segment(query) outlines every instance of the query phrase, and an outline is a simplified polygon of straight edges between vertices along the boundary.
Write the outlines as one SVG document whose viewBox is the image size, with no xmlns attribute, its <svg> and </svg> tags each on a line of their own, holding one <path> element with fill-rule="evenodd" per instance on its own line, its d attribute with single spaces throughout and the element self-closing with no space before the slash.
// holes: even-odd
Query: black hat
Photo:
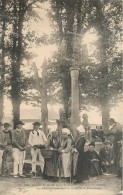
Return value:
<svg viewBox="0 0 123 195">
<path fill-rule="evenodd" d="M 115 122 L 114 118 L 110 118 L 109 121 L 110 122 L 116 123 Z"/>
<path fill-rule="evenodd" d="M 105 140 L 104 144 L 111 144 L 110 140 Z"/>
<path fill-rule="evenodd" d="M 95 144 L 96 143 L 92 142 L 88 145 L 90 146 L 94 146 L 95 148 Z"/>
<path fill-rule="evenodd" d="M 20 125 L 24 125 L 25 124 L 21 121 L 17 121 L 16 124 L 17 125 L 22 124 Z"/>
<path fill-rule="evenodd" d="M 4 127 L 6 126 L 10 127 L 8 126 L 12 126 L 8 123 L 4 123 Z"/>
<path fill-rule="evenodd" d="M 35 125 L 39 125 L 40 127 L 41 123 L 39 122 L 35 122 L 31 124 Z"/>
</svg>

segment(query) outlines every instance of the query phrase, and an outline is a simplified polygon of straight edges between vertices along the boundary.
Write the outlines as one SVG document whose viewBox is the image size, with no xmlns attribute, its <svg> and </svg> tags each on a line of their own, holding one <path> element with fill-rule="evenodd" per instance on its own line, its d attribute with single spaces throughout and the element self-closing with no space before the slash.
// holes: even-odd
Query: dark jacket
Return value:
<svg viewBox="0 0 123 195">
<path fill-rule="evenodd" d="M 110 165 L 110 163 L 113 159 L 114 158 L 113 149 L 111 148 L 108 149 L 104 147 L 100 149 L 99 155 L 101 162 L 105 162 L 104 163 L 108 162 Z"/>
<path fill-rule="evenodd" d="M 3 130 L 0 130 L 0 150 L 3 150 L 7 143 L 6 142 L 6 138 L 5 138 Z"/>
<path fill-rule="evenodd" d="M 14 148 L 19 148 L 17 149 L 24 148 L 25 148 L 27 143 L 27 138 L 25 132 L 25 130 L 24 129 L 20 130 L 19 129 L 15 129 L 12 133 L 12 144 Z"/>
</svg>

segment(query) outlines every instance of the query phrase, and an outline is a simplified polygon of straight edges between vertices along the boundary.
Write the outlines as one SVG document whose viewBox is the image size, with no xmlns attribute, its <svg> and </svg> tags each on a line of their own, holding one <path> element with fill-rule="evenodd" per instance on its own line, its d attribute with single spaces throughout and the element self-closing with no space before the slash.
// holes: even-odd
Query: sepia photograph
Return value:
<svg viewBox="0 0 123 195">
<path fill-rule="evenodd" d="M 79 195 L 123 195 L 123 182 L 122 178 L 123 164 L 123 137 L 122 133 L 123 127 L 123 100 L 122 85 L 123 81 L 122 62 L 122 10 L 123 5 L 122 0 L 0 0 L 0 194 L 3 195 L 72 195 L 77 193 Z"/>
</svg>

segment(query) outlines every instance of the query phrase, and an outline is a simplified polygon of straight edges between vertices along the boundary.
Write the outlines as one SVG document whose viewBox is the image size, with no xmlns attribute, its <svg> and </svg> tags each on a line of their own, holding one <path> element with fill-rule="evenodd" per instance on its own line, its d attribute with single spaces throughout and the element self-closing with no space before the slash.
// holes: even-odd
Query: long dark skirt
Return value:
<svg viewBox="0 0 123 195">
<path fill-rule="evenodd" d="M 85 152 L 81 152 L 80 154 L 79 152 L 77 163 L 77 168 L 75 178 L 77 181 L 83 181 L 89 179 L 88 174 L 87 166 L 87 162 Z"/>
<path fill-rule="evenodd" d="M 102 174 L 100 162 L 99 162 L 95 160 L 96 161 L 90 161 L 88 164 L 88 171 L 89 175 L 93 177 L 94 176 L 100 176 L 98 175 Z"/>
</svg>

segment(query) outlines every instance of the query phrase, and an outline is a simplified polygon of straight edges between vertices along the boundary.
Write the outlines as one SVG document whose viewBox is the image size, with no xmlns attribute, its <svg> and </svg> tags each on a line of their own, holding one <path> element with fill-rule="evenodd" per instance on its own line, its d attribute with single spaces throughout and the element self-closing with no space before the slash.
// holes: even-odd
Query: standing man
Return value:
<svg viewBox="0 0 123 195">
<path fill-rule="evenodd" d="M 3 158 L 3 173 L 5 176 L 10 175 L 13 171 L 13 158 L 12 143 L 12 130 L 10 130 L 11 125 L 8 123 L 4 123 L 4 128 L 3 132 L 6 140 L 6 145 L 4 149 Z"/>
<path fill-rule="evenodd" d="M 12 133 L 12 140 L 13 150 L 14 166 L 14 177 L 19 177 L 17 176 L 24 177 L 26 177 L 23 174 L 23 168 L 25 156 L 26 147 L 26 143 L 27 141 L 25 131 L 22 127 L 24 124 L 22 121 L 18 121 L 16 124 L 16 128 Z"/>
<path fill-rule="evenodd" d="M 109 119 L 109 124 L 106 130 L 106 133 L 105 134 L 107 139 L 108 139 L 113 143 L 114 159 L 114 170 L 117 175 L 119 171 L 119 163 L 120 149 L 120 145 L 119 143 L 122 139 L 122 125 L 117 122 L 112 118 Z"/>
<path fill-rule="evenodd" d="M 47 141 L 47 139 L 43 131 L 39 129 L 41 124 L 42 123 L 36 122 L 34 122 L 33 125 L 34 126 L 32 131 L 31 131 L 29 135 L 29 139 L 28 142 L 31 147 L 32 163 L 32 170 L 31 172 L 32 176 L 36 176 L 36 167 L 37 155 L 39 158 L 41 170 L 42 174 L 44 170 L 44 159 L 41 153 L 41 149 L 40 151 L 41 148 L 45 148 L 45 145 Z"/>
<path fill-rule="evenodd" d="M 3 130 L 2 131 L 2 126 L 3 126 L 1 122 L 0 123 L 0 178 L 2 175 L 2 160 L 4 149 L 6 145 L 6 142 Z"/>
</svg>

